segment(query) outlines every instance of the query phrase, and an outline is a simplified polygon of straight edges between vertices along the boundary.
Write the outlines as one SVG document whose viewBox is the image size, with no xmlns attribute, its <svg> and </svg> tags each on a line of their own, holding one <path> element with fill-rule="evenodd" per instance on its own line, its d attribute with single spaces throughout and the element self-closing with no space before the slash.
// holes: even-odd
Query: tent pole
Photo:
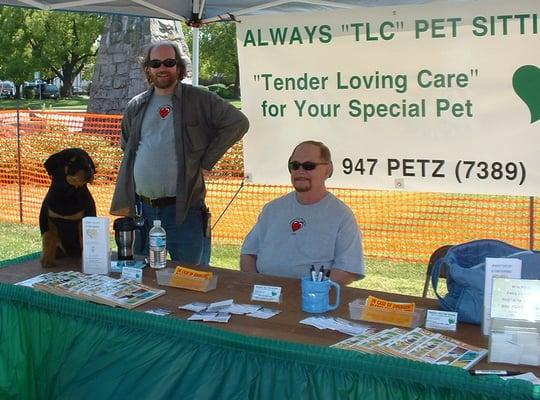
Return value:
<svg viewBox="0 0 540 400">
<path fill-rule="evenodd" d="M 192 86 L 199 86 L 199 32 L 199 28 L 192 27 Z"/>
<path fill-rule="evenodd" d="M 16 128 L 17 146 L 17 169 L 19 197 L 19 219 L 20 223 L 23 223 L 23 208 L 22 185 L 22 170 L 21 143 L 20 120 L 20 97 L 22 94 L 22 90 L 19 89 L 19 94 L 16 100 L 16 122 L 17 130 Z"/>
<path fill-rule="evenodd" d="M 535 222 L 534 217 L 534 203 L 535 197 L 530 195 L 529 200 L 529 214 L 530 222 L 529 243 L 529 249 L 532 250 L 534 249 L 534 232 L 535 228 L 534 226 Z"/>
</svg>

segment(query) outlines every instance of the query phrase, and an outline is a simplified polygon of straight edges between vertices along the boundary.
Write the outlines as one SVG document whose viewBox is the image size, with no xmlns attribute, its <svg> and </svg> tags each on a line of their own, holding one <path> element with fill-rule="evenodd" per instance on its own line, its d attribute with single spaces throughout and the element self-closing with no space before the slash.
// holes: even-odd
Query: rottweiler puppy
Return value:
<svg viewBox="0 0 540 400">
<path fill-rule="evenodd" d="M 68 148 L 52 155 L 45 161 L 44 166 L 51 179 L 51 184 L 42 204 L 39 219 L 42 238 L 42 254 L 41 263 L 43 267 L 54 267 L 56 256 L 65 255 L 81 257 L 82 252 L 82 218 L 86 216 L 96 216 L 96 204 L 86 185 L 93 180 L 96 169 L 93 161 L 86 151 L 78 148 Z"/>
</svg>

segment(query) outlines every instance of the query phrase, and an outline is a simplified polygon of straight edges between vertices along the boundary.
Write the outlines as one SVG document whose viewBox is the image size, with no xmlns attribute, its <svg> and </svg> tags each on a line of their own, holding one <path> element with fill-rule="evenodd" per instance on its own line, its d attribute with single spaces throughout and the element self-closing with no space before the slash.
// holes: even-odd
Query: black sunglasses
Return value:
<svg viewBox="0 0 540 400">
<path fill-rule="evenodd" d="M 288 163 L 289 172 L 290 171 L 295 171 L 299 169 L 301 166 L 304 170 L 309 171 L 313 170 L 319 165 L 326 165 L 330 163 L 326 162 L 317 163 L 309 161 L 308 161 L 301 163 L 297 161 L 292 161 Z"/>
<path fill-rule="evenodd" d="M 148 66 L 152 68 L 159 68 L 162 64 L 166 67 L 169 68 L 173 67 L 177 65 L 177 61 L 176 59 L 168 58 L 169 59 L 161 60 L 155 59 L 151 60 L 148 62 Z"/>
</svg>

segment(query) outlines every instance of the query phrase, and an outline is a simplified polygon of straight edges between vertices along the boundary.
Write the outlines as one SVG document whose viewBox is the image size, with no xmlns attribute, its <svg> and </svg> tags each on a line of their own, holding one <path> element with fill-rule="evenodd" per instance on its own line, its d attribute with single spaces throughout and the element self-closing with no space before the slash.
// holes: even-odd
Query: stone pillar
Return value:
<svg viewBox="0 0 540 400">
<path fill-rule="evenodd" d="M 187 80 L 190 80 L 192 68 L 188 49 L 181 29 L 180 22 L 175 21 L 114 15 L 109 17 L 103 32 L 97 58 L 95 70 L 91 85 L 90 97 L 87 109 L 88 113 L 105 114 L 122 114 L 127 103 L 131 98 L 147 89 L 148 85 L 139 63 L 139 59 L 148 44 L 164 40 L 175 41 L 181 50 L 187 66 Z"/>
</svg>

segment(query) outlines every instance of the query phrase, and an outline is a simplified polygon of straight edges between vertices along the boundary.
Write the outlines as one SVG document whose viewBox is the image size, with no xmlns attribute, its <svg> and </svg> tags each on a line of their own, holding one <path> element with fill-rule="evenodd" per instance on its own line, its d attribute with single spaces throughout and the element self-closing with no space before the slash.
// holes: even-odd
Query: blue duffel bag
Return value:
<svg viewBox="0 0 540 400">
<path fill-rule="evenodd" d="M 432 286 L 438 299 L 441 309 L 448 311 L 454 311 L 458 313 L 458 321 L 467 323 L 480 324 L 482 318 L 485 276 L 485 257 L 498 258 L 509 257 L 522 259 L 522 279 L 540 279 L 540 253 L 526 250 L 516 247 L 502 241 L 489 239 L 482 239 L 461 244 L 450 247 L 445 255 L 434 263 L 431 273 Z M 437 290 L 438 282 L 442 268 L 446 268 L 446 277 L 448 293 L 444 296 L 440 296 Z"/>
</svg>

